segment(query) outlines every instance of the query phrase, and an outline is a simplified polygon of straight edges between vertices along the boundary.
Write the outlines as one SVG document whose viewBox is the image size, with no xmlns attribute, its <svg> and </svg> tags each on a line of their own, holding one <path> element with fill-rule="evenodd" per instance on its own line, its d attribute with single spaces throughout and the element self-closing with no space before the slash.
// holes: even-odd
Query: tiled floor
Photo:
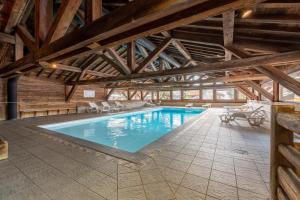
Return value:
<svg viewBox="0 0 300 200">
<path fill-rule="evenodd" d="M 122 200 L 214 200 L 220 199 L 229 200 L 258 200 L 269 199 L 268 185 L 269 177 L 269 136 L 267 128 L 250 128 L 244 121 L 237 124 L 227 125 L 221 124 L 217 116 L 223 110 L 211 109 L 203 114 L 187 128 L 160 144 L 150 148 L 146 152 L 148 156 L 139 166 L 107 155 L 34 132 L 28 126 L 31 122 L 27 120 L 0 123 L 0 137 L 5 138 L 9 143 L 9 160 L 0 161 L 0 200 L 6 200 L 46 200 L 50 199 L 61 200 L 117 199 Z"/>
</svg>

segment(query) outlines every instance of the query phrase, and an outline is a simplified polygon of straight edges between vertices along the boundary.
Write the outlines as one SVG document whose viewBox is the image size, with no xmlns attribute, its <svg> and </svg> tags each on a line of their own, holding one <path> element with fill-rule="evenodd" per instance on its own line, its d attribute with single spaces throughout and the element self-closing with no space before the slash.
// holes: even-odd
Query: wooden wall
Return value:
<svg viewBox="0 0 300 200">
<path fill-rule="evenodd" d="M 63 84 L 36 79 L 24 76 L 22 76 L 18 81 L 18 101 L 21 103 L 65 103 L 65 87 Z M 105 90 L 95 85 L 88 86 L 79 86 L 70 102 L 82 102 L 95 101 L 104 100 L 105 96 Z M 95 98 L 84 98 L 83 93 L 84 90 L 95 90 L 95 94 L 96 94 Z"/>
<path fill-rule="evenodd" d="M 5 104 L 6 100 L 6 81 L 2 79 L 0 79 L 0 120 L 4 120 L 6 115 L 6 102 Z"/>
<path fill-rule="evenodd" d="M 106 95 L 105 89 L 99 87 L 95 85 L 85 86 L 79 86 L 70 102 L 65 102 L 65 92 L 68 92 L 69 88 L 66 88 L 63 83 L 52 82 L 35 78 L 23 76 L 18 80 L 18 86 L 17 90 L 18 94 L 19 110 L 19 117 L 23 118 L 26 117 L 41 116 L 48 115 L 65 114 L 69 111 L 72 113 L 77 111 L 76 110 L 77 105 L 87 104 L 84 102 L 92 102 L 104 100 Z M 95 98 L 84 98 L 84 90 L 95 90 Z M 70 111 L 63 110 L 66 108 L 70 108 Z M 37 112 L 31 112 L 31 110 L 37 110 Z"/>
</svg>

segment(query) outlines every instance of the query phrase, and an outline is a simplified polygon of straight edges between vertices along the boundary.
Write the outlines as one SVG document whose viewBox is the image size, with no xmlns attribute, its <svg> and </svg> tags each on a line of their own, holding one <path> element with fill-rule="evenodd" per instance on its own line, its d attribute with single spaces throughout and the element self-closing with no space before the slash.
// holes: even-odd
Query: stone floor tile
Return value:
<svg viewBox="0 0 300 200">
<path fill-rule="evenodd" d="M 161 156 L 157 156 L 155 157 L 154 158 L 155 162 L 158 166 L 162 166 L 165 167 L 169 165 L 172 160 L 172 159 L 167 157 Z"/>
<path fill-rule="evenodd" d="M 264 194 L 268 194 L 268 190 L 265 185 L 262 181 L 258 181 L 253 179 L 245 178 L 246 177 L 237 176 L 237 184 L 238 188 L 244 189 L 252 192 L 264 195 Z"/>
<path fill-rule="evenodd" d="M 241 189 L 238 189 L 239 200 L 270 200 L 270 198 L 268 194 L 265 194 L 263 195 L 255 193 Z"/>
<path fill-rule="evenodd" d="M 164 179 L 160 170 L 158 169 L 152 169 L 148 170 L 144 170 L 140 171 L 140 175 L 142 180 L 142 183 L 145 184 L 160 182 L 164 181 Z"/>
<path fill-rule="evenodd" d="M 205 158 L 196 157 L 193 161 L 192 164 L 199 165 L 204 167 L 211 168 L 212 166 L 213 161 Z"/>
<path fill-rule="evenodd" d="M 205 200 L 205 194 L 200 193 L 189 189 L 187 189 L 189 188 L 179 187 L 175 195 L 176 196 L 176 200 Z"/>
<path fill-rule="evenodd" d="M 220 171 L 226 172 L 228 173 L 235 174 L 234 166 L 226 164 L 219 162 L 214 162 L 213 165 L 213 169 Z"/>
<path fill-rule="evenodd" d="M 193 161 L 194 157 L 195 156 L 192 156 L 184 154 L 179 154 L 174 158 L 177 160 L 190 163 Z"/>
<path fill-rule="evenodd" d="M 161 183 L 155 183 L 144 185 L 145 192 L 146 194 L 147 200 L 170 200 L 175 198 L 174 194 L 173 193 L 167 183 L 163 182 Z"/>
<path fill-rule="evenodd" d="M 223 200 L 236 200 L 238 199 L 237 188 L 220 183 L 218 183 L 213 181 L 209 181 L 209 183 L 207 195 Z"/>
<path fill-rule="evenodd" d="M 199 165 L 196 165 L 192 164 L 188 170 L 188 173 L 191 174 L 202 177 L 208 179 L 210 177 L 211 169 L 211 168 L 204 167 Z"/>
<path fill-rule="evenodd" d="M 210 175 L 210 180 L 214 180 L 212 181 L 218 182 L 229 185 L 235 187 L 236 187 L 236 179 L 235 175 L 228 173 L 216 170 L 212 170 L 211 177 Z"/>
<path fill-rule="evenodd" d="M 189 174 L 186 174 L 183 179 L 181 185 L 181 186 L 197 191 L 201 193 L 206 194 L 207 189 L 208 185 L 208 179 L 207 179 L 197 176 Z"/>
<path fill-rule="evenodd" d="M 164 168 L 166 169 L 162 170 L 162 174 L 165 180 L 172 183 L 176 184 L 180 184 L 180 182 L 181 182 L 184 175 L 184 172 L 179 171 L 169 168 Z"/>
<path fill-rule="evenodd" d="M 118 190 L 118 200 L 146 200 L 146 198 L 143 186 L 137 186 L 133 187 L 129 187 L 121 189 Z"/>
<path fill-rule="evenodd" d="M 167 158 L 172 158 L 172 159 L 176 157 L 178 154 L 178 152 L 171 151 L 169 150 L 162 150 L 159 154 L 160 156 L 169 157 Z"/>
<path fill-rule="evenodd" d="M 190 165 L 190 163 L 189 162 L 185 162 L 177 160 L 173 160 L 168 167 L 179 171 L 186 172 L 188 169 Z"/>
<path fill-rule="evenodd" d="M 133 173 L 119 174 L 118 177 L 118 184 L 119 188 L 122 188 L 135 186 L 142 185 L 141 179 L 139 173 L 137 172 L 131 172 Z"/>
<path fill-rule="evenodd" d="M 255 170 L 244 168 L 236 167 L 235 169 L 236 175 L 248 178 L 253 179 L 260 181 L 262 180 L 262 178 L 260 174 L 257 170 Z"/>
</svg>

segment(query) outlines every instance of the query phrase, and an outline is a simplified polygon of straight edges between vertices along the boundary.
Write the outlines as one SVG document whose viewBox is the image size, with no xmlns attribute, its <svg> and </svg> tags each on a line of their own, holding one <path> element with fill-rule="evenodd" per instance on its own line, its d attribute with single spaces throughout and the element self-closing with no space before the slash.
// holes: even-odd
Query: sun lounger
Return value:
<svg viewBox="0 0 300 200">
<path fill-rule="evenodd" d="M 254 110 L 244 111 L 233 111 L 227 112 L 219 116 L 220 120 L 225 123 L 228 123 L 232 121 L 236 120 L 236 118 L 243 118 L 247 120 L 251 126 L 259 126 L 263 124 L 266 119 L 266 114 L 265 110 L 261 109 L 264 107 L 262 105 Z"/>
</svg>

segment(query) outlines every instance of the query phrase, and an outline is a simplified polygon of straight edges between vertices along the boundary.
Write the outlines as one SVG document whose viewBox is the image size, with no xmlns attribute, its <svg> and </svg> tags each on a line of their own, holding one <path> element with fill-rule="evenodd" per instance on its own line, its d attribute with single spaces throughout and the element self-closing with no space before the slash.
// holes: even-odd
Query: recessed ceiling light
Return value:
<svg viewBox="0 0 300 200">
<path fill-rule="evenodd" d="M 52 68 L 57 68 L 57 65 L 56 64 L 52 64 Z"/>
</svg>

